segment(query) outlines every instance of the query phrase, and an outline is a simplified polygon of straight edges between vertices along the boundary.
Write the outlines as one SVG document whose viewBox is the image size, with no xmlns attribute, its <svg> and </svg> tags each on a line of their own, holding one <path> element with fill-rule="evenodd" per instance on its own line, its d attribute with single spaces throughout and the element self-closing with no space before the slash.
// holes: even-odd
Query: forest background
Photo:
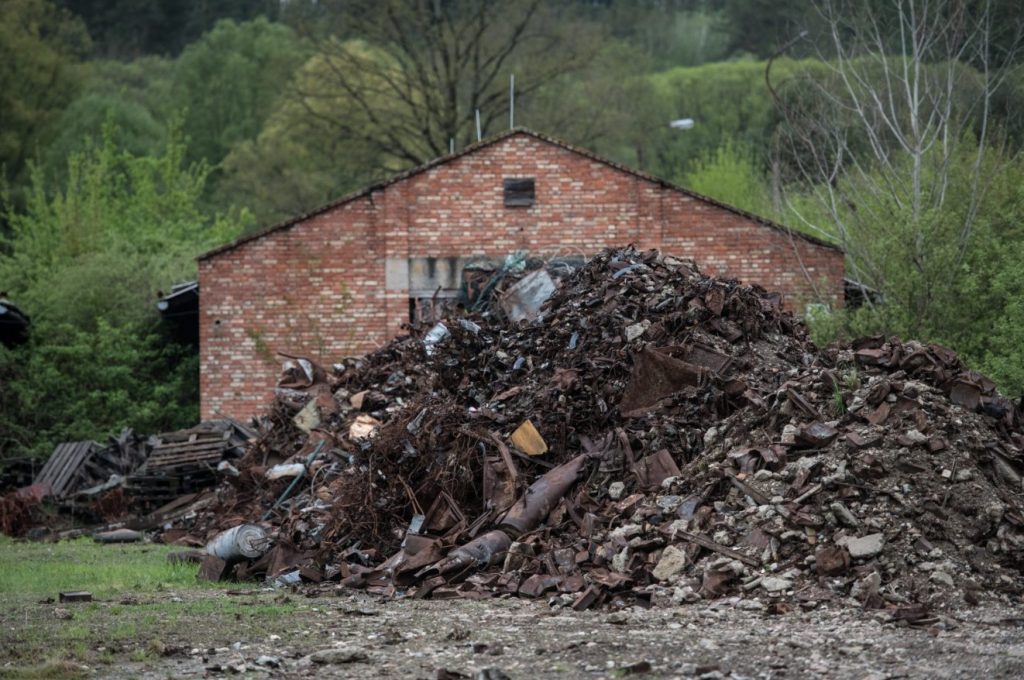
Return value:
<svg viewBox="0 0 1024 680">
<path fill-rule="evenodd" d="M 302 212 L 375 180 L 474 142 L 478 109 L 484 137 L 508 128 L 509 75 L 516 75 L 516 122 L 830 241 L 847 250 L 847 273 L 875 293 L 856 311 L 812 305 L 809 320 L 818 342 L 878 332 L 947 344 L 1016 399 L 1024 393 L 1024 74 L 1019 57 L 1022 19 L 1013 0 L 569 0 L 0 0 L 0 292 L 32 317 L 29 342 L 0 350 L 0 457 L 48 454 L 56 442 L 104 437 L 125 425 L 147 433 L 189 426 L 198 419 L 198 365 L 193 351 L 172 341 L 153 304 L 161 291 L 195 276 L 195 255 L 232 238 Z M 689 130 L 668 125 L 684 117 L 694 120 Z"/>
</svg>

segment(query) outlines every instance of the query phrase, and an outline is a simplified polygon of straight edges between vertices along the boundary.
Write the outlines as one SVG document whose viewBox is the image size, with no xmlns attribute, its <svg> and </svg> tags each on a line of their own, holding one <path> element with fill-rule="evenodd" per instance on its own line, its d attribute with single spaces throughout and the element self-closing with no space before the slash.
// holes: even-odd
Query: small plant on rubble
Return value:
<svg viewBox="0 0 1024 680">
<path fill-rule="evenodd" d="M 839 383 L 833 383 L 832 402 L 832 408 L 835 414 L 840 416 L 845 414 L 847 411 L 847 407 L 842 389 Z"/>
<path fill-rule="evenodd" d="M 853 392 L 860 388 L 860 378 L 856 367 L 854 365 L 844 373 L 842 377 L 842 381 L 844 386 L 847 390 Z"/>
</svg>

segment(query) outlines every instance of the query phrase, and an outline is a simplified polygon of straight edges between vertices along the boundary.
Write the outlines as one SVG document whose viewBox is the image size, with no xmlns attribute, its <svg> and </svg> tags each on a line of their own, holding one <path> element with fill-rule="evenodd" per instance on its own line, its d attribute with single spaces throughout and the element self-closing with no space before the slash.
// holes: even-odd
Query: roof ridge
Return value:
<svg viewBox="0 0 1024 680">
<path fill-rule="evenodd" d="M 837 245 L 798 231 L 769 219 L 693 191 L 647 172 L 629 167 L 590 151 L 525 127 L 516 126 L 468 145 L 461 150 L 442 156 L 368 185 L 307 212 L 271 225 L 200 254 L 196 259 L 201 261 L 211 258 L 272 233 L 282 230 L 427 171 L 450 162 L 517 135 L 525 135 L 559 147 L 638 178 L 658 184 L 665 188 L 679 192 L 759 223 L 765 226 L 812 243 L 842 252 L 842 248 Z"/>
</svg>

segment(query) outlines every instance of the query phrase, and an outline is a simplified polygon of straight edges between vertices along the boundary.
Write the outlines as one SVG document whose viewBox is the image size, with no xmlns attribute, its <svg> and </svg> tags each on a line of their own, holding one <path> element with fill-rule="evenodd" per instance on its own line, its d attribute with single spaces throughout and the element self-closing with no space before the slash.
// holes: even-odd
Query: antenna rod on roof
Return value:
<svg viewBox="0 0 1024 680">
<path fill-rule="evenodd" d="M 475 109 L 475 114 L 476 126 L 476 130 L 477 142 L 481 141 L 482 135 L 480 113 L 479 109 Z"/>
<path fill-rule="evenodd" d="M 515 84 L 514 73 L 510 75 L 510 99 L 509 122 L 510 129 L 514 127 L 514 110 L 515 88 Z"/>
</svg>

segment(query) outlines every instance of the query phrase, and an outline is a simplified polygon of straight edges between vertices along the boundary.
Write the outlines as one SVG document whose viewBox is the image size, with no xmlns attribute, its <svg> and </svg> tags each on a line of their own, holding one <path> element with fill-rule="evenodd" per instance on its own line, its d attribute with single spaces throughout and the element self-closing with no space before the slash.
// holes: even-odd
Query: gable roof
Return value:
<svg viewBox="0 0 1024 680">
<path fill-rule="evenodd" d="M 308 212 L 275 224 L 198 255 L 197 260 L 208 259 L 272 233 L 286 229 L 306 220 L 366 196 L 417 175 L 513 137 L 523 135 L 564 149 L 619 171 L 691 197 L 749 219 L 767 227 L 814 244 L 842 252 L 841 247 L 826 241 L 791 229 L 776 222 L 695 192 L 646 172 L 628 167 L 592 152 L 523 127 L 516 127 L 469 145 L 460 151 L 445 155 L 357 190 Z"/>
</svg>

